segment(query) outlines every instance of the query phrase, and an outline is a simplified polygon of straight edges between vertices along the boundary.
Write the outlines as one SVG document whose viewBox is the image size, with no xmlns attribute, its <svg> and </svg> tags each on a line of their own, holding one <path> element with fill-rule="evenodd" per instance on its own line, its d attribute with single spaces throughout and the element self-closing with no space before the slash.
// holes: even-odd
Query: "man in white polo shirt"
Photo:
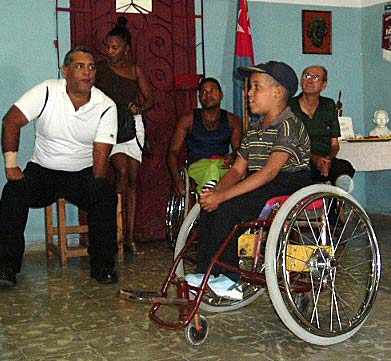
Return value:
<svg viewBox="0 0 391 361">
<path fill-rule="evenodd" d="M 102 92 L 93 86 L 96 72 L 94 56 L 87 48 L 78 47 L 69 51 L 65 57 L 62 69 L 65 79 L 44 81 L 23 95 L 10 109 L 3 119 L 2 147 L 4 154 L 7 182 L 4 188 L 0 204 L 0 286 L 13 287 L 16 283 L 16 274 L 20 272 L 25 245 L 24 232 L 30 207 L 44 207 L 50 204 L 60 195 L 88 213 L 89 237 L 89 249 L 91 269 L 91 276 L 101 283 L 117 283 L 117 276 L 114 270 L 114 262 L 117 251 L 116 232 L 116 207 L 117 199 L 114 187 L 107 181 L 108 157 L 117 134 L 117 111 L 114 102 Z M 23 171 L 19 167 L 17 159 L 19 144 L 20 128 L 35 119 L 36 139 L 32 158 Z"/>
</svg>

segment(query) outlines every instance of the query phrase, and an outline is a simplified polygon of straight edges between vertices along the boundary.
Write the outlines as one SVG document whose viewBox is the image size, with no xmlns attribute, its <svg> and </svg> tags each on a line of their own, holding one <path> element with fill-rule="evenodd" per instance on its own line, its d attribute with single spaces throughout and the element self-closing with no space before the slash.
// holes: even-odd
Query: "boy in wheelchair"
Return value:
<svg viewBox="0 0 391 361">
<path fill-rule="evenodd" d="M 293 193 L 299 189 L 312 183 L 309 167 L 310 149 L 310 141 L 303 124 L 291 111 L 287 105 L 289 98 L 296 94 L 298 86 L 298 79 L 292 68 L 285 63 L 273 61 L 251 67 L 242 67 L 238 69 L 240 75 L 251 78 L 251 87 L 248 93 L 251 112 L 262 116 L 261 120 L 253 124 L 246 133 L 237 152 L 237 157 L 233 165 L 214 188 L 203 191 L 200 198 L 201 211 L 200 220 L 200 232 L 198 240 L 198 260 L 196 274 L 187 274 L 186 279 L 190 285 L 199 287 L 211 261 L 223 241 L 231 231 L 235 224 L 256 219 L 267 200 L 274 197 Z M 242 291 L 238 275 L 221 267 L 215 266 L 209 279 L 209 286 L 217 296 L 233 299 L 242 299 Z M 238 267 L 237 242 L 232 240 L 219 260 L 230 265 Z"/>
<path fill-rule="evenodd" d="M 188 172 L 190 177 L 194 180 L 197 185 L 197 192 L 201 193 L 202 188 L 205 183 L 213 179 L 217 181 L 225 174 L 233 162 L 234 158 L 234 154 L 239 147 L 242 136 L 242 122 L 240 118 L 220 108 L 221 102 L 223 98 L 223 93 L 219 82 L 213 78 L 203 78 L 199 85 L 199 98 L 202 108 L 198 109 L 181 117 L 177 123 L 169 148 L 167 155 L 167 162 L 172 180 L 173 190 L 177 196 L 185 196 L 186 191 L 184 181 L 180 174 L 179 159 L 181 150 L 186 142 L 188 154 Z M 234 153 L 229 154 L 229 150 L 230 145 Z"/>
</svg>

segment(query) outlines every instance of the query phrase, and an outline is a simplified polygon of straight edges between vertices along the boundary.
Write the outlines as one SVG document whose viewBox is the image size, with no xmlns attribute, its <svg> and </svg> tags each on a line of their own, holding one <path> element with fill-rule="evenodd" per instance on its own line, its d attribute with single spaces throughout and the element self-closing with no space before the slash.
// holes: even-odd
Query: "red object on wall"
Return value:
<svg viewBox="0 0 391 361">
<path fill-rule="evenodd" d="M 391 50 L 391 12 L 388 12 L 383 14 L 383 29 L 382 44 L 382 48 L 387 50 Z"/>
<path fill-rule="evenodd" d="M 166 153 L 175 125 L 176 120 L 183 114 L 190 111 L 197 105 L 196 90 L 193 84 L 187 86 L 176 84 L 178 74 L 187 75 L 191 80 L 198 76 L 196 72 L 197 52 L 196 45 L 196 18 L 194 0 L 154 0 L 152 12 L 148 14 L 120 13 L 115 10 L 116 0 L 71 0 L 69 9 L 56 9 L 60 11 L 69 11 L 71 15 L 71 36 L 72 46 L 85 45 L 93 49 L 98 55 L 98 59 L 103 57 L 103 41 L 107 32 L 115 25 L 118 16 L 126 16 L 128 20 L 128 27 L 132 35 L 132 44 L 135 59 L 144 69 L 152 86 L 156 99 L 156 107 L 147 113 L 147 135 L 152 147 L 153 157 L 143 159 L 140 176 L 138 208 L 136 223 L 136 236 L 139 240 L 160 239 L 165 239 L 165 219 L 166 205 L 170 191 L 170 178 L 166 163 Z M 129 6 L 133 6 L 134 1 L 129 1 Z"/>
</svg>

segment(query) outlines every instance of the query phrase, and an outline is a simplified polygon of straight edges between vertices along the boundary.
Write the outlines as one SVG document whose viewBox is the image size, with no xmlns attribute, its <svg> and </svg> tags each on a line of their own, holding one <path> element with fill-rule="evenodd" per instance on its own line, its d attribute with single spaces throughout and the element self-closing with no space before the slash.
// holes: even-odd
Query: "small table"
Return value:
<svg viewBox="0 0 391 361">
<path fill-rule="evenodd" d="M 338 153 L 337 157 L 341 159 L 345 159 L 351 162 L 356 171 L 378 171 L 391 169 L 391 141 L 360 141 L 354 142 L 340 141 L 340 150 Z"/>
</svg>

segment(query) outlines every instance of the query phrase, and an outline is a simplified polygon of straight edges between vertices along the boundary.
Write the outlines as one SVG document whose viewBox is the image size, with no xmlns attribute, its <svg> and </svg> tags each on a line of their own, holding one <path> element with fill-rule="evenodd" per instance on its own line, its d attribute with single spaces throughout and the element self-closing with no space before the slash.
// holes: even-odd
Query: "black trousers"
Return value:
<svg viewBox="0 0 391 361">
<path fill-rule="evenodd" d="M 330 174 L 326 177 L 322 176 L 320 172 L 316 167 L 312 160 L 310 161 L 311 173 L 314 183 L 317 183 L 330 181 L 334 185 L 337 178 L 342 175 L 349 175 L 352 179 L 355 173 L 355 170 L 349 161 L 343 159 L 333 158 L 331 163 Z"/>
<path fill-rule="evenodd" d="M 196 273 L 205 273 L 212 259 L 218 250 L 221 244 L 231 231 L 236 224 L 257 219 L 265 203 L 273 197 L 290 194 L 312 183 L 310 171 L 302 171 L 294 173 L 280 173 L 275 179 L 259 188 L 247 193 L 229 200 L 221 204 L 217 210 L 212 212 L 201 211 L 200 220 L 200 231 L 198 247 L 198 257 Z M 235 238 L 231 240 L 220 260 L 226 263 L 237 267 L 239 259 L 237 253 L 237 239 L 240 234 L 237 234 Z M 219 267 L 214 267 L 212 272 L 215 276 L 223 272 L 233 278 L 231 273 Z"/>
<path fill-rule="evenodd" d="M 58 196 L 64 197 L 70 202 L 87 212 L 89 231 L 89 250 L 91 267 L 112 267 L 118 250 L 116 238 L 116 212 L 117 198 L 114 187 L 106 180 L 93 178 L 92 167 L 76 172 L 57 171 L 45 168 L 33 162 L 29 162 L 24 171 L 24 179 L 17 181 L 8 181 L 4 187 L 0 203 L 0 265 L 8 264 L 18 273 L 22 265 L 22 260 L 25 247 L 24 233 L 30 207 L 36 208 L 45 207 L 53 203 Z"/>
</svg>

